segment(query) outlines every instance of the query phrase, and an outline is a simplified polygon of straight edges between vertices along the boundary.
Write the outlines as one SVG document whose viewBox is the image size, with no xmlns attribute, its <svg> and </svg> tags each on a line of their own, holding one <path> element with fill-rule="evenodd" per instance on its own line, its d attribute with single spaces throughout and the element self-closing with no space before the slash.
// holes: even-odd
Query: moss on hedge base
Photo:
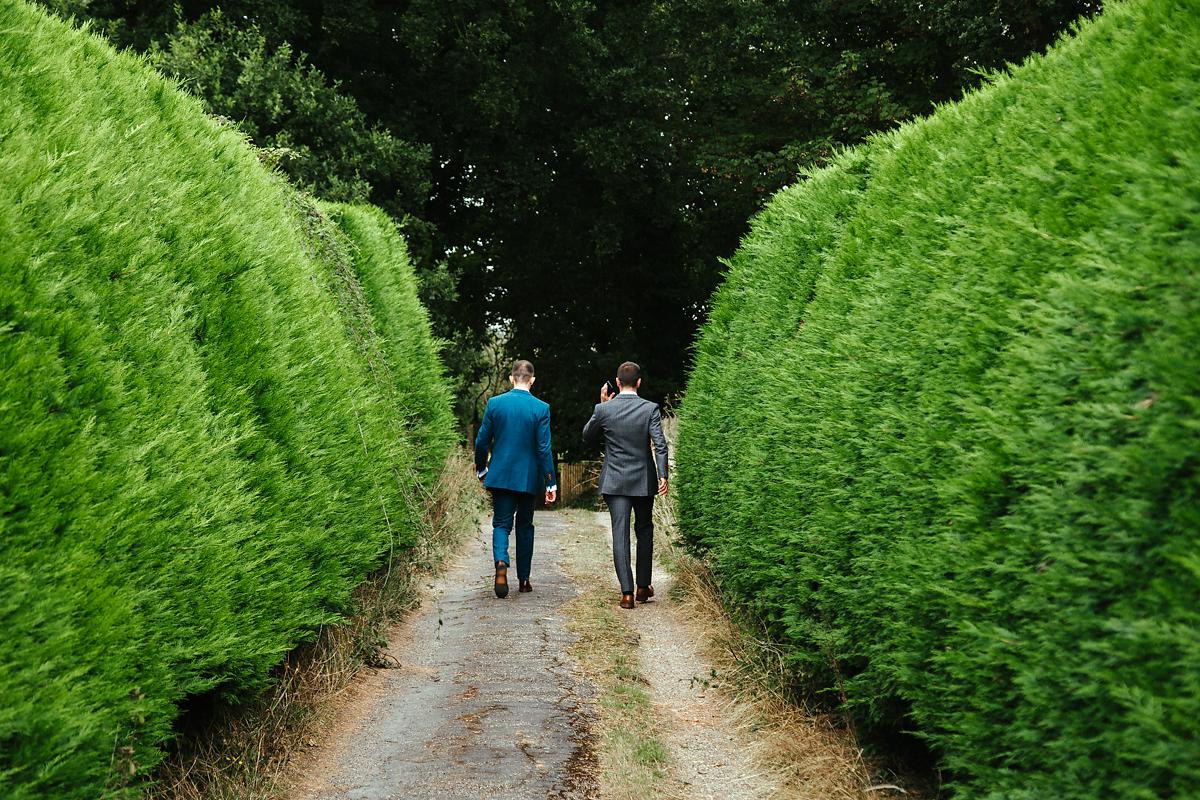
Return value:
<svg viewBox="0 0 1200 800">
<path fill-rule="evenodd" d="M 926 119 L 871 141 L 773 199 L 741 246 L 702 333 L 680 421 L 680 517 L 690 543 L 709 552 L 727 593 L 765 619 L 813 690 L 830 690 L 843 678 L 850 707 L 869 729 L 915 731 L 932 743 L 959 796 L 985 798 L 1152 798 L 1192 795 L 1200 781 L 1200 425 L 1200 39 L 1200 12 L 1194 2 L 1150 0 L 1116 4 L 1050 51 Z"/>
<path fill-rule="evenodd" d="M 215 690 L 234 696 L 257 690 L 286 651 L 347 609 L 351 590 L 388 550 L 414 542 L 414 495 L 441 462 L 452 431 L 441 370 L 397 235 L 372 210 L 344 209 L 341 214 L 369 219 L 378 246 L 353 246 L 320 212 L 264 167 L 239 135 L 205 116 L 201 107 L 137 59 L 22 2 L 0 2 L 0 331 L 0 620 L 0 795 L 11 798 L 136 795 L 140 777 L 156 762 L 184 697 Z M 358 277 L 405 313 L 371 308 Z"/>
</svg>

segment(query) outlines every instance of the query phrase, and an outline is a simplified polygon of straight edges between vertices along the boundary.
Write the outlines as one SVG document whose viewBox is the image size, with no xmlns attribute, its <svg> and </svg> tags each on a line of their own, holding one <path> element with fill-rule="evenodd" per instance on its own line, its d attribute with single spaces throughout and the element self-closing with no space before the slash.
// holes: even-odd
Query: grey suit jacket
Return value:
<svg viewBox="0 0 1200 800">
<path fill-rule="evenodd" d="M 592 445 L 604 440 L 605 457 L 600 476 L 599 489 L 602 494 L 633 496 L 650 496 L 656 494 L 658 477 L 667 478 L 668 449 L 661 425 L 661 416 L 657 404 L 643 399 L 633 393 L 622 393 L 604 403 L 596 404 L 593 414 L 583 429 L 583 438 Z"/>
</svg>

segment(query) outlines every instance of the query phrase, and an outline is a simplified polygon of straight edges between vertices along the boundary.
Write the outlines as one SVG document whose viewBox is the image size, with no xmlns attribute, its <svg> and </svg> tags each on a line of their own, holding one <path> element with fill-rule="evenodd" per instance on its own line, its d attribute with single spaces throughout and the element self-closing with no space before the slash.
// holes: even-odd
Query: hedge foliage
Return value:
<svg viewBox="0 0 1200 800">
<path fill-rule="evenodd" d="M 444 460 L 452 435 L 447 389 L 399 235 L 379 212 L 332 206 L 345 231 L 263 166 L 239 134 L 204 115 L 200 106 L 138 60 L 19 1 L 0 3 L 0 501 L 0 795 L 6 798 L 132 796 L 169 736 L 182 699 L 212 690 L 234 698 L 258 690 L 287 651 L 350 608 L 351 589 L 392 549 L 412 545 L 417 534 L 418 496 Z"/>
<path fill-rule="evenodd" d="M 711 554 L 725 591 L 766 623 L 810 688 L 841 698 L 869 732 L 915 731 L 931 744 L 961 798 L 1194 798 L 1200 782 L 1200 103 L 1200 9 L 1194 1 L 1114 2 L 1098 20 L 962 101 L 842 155 L 836 163 L 781 193 L 754 222 L 714 300 L 681 412 L 679 453 L 680 515 L 688 541 Z"/>
<path fill-rule="evenodd" d="M 362 301 L 345 309 L 349 315 L 356 308 L 369 308 L 382 358 L 369 360 L 372 371 L 383 367 L 390 375 L 382 384 L 395 389 L 389 395 L 391 419 L 408 427 L 415 445 L 432 455 L 417 462 L 416 467 L 426 481 L 432 481 L 439 474 L 451 440 L 449 436 L 455 425 L 450 387 L 443 378 L 437 345 L 431 333 L 427 313 L 418 298 L 418 281 L 410 263 L 407 247 L 389 216 L 378 207 L 338 203 L 320 203 L 322 209 L 337 225 L 337 229 L 349 238 L 353 278 L 361 289 Z"/>
</svg>

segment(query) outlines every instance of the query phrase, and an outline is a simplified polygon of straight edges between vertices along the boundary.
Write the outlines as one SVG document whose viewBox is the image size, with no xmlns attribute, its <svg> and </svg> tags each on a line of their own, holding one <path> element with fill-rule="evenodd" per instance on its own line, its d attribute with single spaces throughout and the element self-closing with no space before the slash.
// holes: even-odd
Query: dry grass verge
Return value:
<svg viewBox="0 0 1200 800">
<path fill-rule="evenodd" d="M 770 797 L 792 800 L 878 800 L 889 797 L 914 797 L 900 789 L 898 783 L 865 759 L 850 728 L 840 719 L 796 704 L 782 654 L 773 644 L 732 619 L 708 565 L 676 544 L 677 521 L 674 491 L 655 503 L 656 553 L 662 565 L 675 576 L 672 597 L 686 611 L 679 616 L 695 629 L 698 641 L 705 642 L 713 670 L 708 683 L 719 690 L 729 702 L 729 722 L 746 730 L 747 741 L 757 741 L 755 753 L 764 777 L 773 786 Z M 674 418 L 665 421 L 666 434 L 674 445 Z"/>
<path fill-rule="evenodd" d="M 604 800 L 638 800 L 676 797 L 666 746 L 652 733 L 660 727 L 647 688 L 647 682 L 639 671 L 637 655 L 638 634 L 629 627 L 616 604 L 617 596 L 611 588 L 611 556 L 600 538 L 580 535 L 566 551 L 568 557 L 565 565 L 583 591 L 564 608 L 570 630 L 578 637 L 571 652 L 598 690 L 597 724 L 600 797 Z M 593 526 L 590 511 L 572 510 L 563 511 L 579 529 Z"/>
<path fill-rule="evenodd" d="M 271 800 L 279 796 L 282 773 L 296 751 L 313 745 L 313 734 L 327 716 L 333 702 L 366 666 L 386 666 L 382 653 L 388 629 L 416 604 L 418 583 L 441 568 L 445 556 L 474 528 L 483 505 L 467 452 L 458 448 L 449 456 L 433 492 L 422 501 L 424 531 L 416 548 L 399 553 L 359 587 L 354 595 L 358 612 L 343 623 L 322 627 L 314 641 L 296 648 L 276 671 L 277 682 L 262 696 L 246 706 L 214 705 L 194 711 L 175 749 L 156 772 L 156 786 L 147 795 L 154 800 Z"/>
</svg>

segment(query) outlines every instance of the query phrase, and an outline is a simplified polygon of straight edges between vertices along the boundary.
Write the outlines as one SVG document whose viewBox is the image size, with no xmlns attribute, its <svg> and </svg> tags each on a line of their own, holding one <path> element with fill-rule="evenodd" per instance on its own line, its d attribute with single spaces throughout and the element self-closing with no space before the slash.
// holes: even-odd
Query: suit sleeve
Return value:
<svg viewBox="0 0 1200 800">
<path fill-rule="evenodd" d="M 492 408 L 490 400 L 486 407 L 474 444 L 475 465 L 477 476 L 481 478 L 488 472 L 488 456 L 492 445 L 491 412 Z"/>
<path fill-rule="evenodd" d="M 651 413 L 649 423 L 649 431 L 655 454 L 655 459 L 659 477 L 664 479 L 668 477 L 668 446 L 662 428 L 660 411 L 656 406 Z"/>
<path fill-rule="evenodd" d="M 582 432 L 583 438 L 588 445 L 595 445 L 600 441 L 603 430 L 603 426 L 599 419 L 599 412 L 600 406 L 596 405 L 593 414 L 585 425 Z"/>
<path fill-rule="evenodd" d="M 547 479 L 547 490 L 557 489 L 557 482 L 555 477 L 553 453 L 551 437 L 550 410 L 547 406 L 539 421 L 537 442 L 542 473 Z"/>
</svg>

